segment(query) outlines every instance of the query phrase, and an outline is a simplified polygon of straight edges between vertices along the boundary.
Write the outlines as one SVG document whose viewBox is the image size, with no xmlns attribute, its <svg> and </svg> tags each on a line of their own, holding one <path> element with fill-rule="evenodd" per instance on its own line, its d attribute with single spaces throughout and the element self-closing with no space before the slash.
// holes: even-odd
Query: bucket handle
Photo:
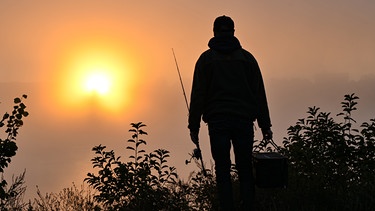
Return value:
<svg viewBox="0 0 375 211">
<path fill-rule="evenodd" d="M 269 143 L 274 147 L 276 151 L 280 153 L 281 152 L 281 148 L 272 140 L 274 139 L 262 139 L 262 141 L 258 144 L 260 145 L 255 146 L 253 151 L 255 152 L 259 152 L 261 149 L 261 147 L 264 147 L 265 148 L 268 144 Z"/>
</svg>

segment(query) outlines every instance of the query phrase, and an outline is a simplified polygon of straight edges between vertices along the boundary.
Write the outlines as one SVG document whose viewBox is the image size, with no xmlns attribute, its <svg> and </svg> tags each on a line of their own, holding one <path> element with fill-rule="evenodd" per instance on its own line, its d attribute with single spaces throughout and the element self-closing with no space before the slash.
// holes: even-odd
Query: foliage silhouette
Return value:
<svg viewBox="0 0 375 211">
<path fill-rule="evenodd" d="M 166 163 L 169 156 L 169 151 L 162 149 L 156 150 L 146 155 L 144 150 L 140 148 L 147 143 L 140 137 L 147 134 L 142 128 L 147 126 L 141 122 L 131 124 L 132 128 L 128 131 L 133 133 L 128 143 L 132 145 L 125 148 L 132 152 L 128 162 L 121 162 L 120 157 L 116 157 L 114 151 L 105 151 L 106 147 L 101 145 L 94 147 L 93 150 L 97 156 L 91 160 L 94 168 L 98 168 L 98 175 L 89 172 L 85 181 L 91 186 L 99 192 L 94 196 L 97 201 L 103 203 L 106 210 L 162 210 L 160 209 L 173 210 L 188 209 L 188 202 L 183 196 L 183 190 L 179 186 L 179 180 L 175 167 L 169 167 Z"/>
<path fill-rule="evenodd" d="M 371 210 L 375 205 L 375 201 L 371 193 L 375 193 L 375 119 L 370 119 L 370 122 L 363 123 L 360 130 L 353 127 L 356 122 L 352 116 L 353 111 L 357 110 L 356 105 L 359 98 L 354 94 L 349 95 L 345 95 L 344 100 L 341 104 L 344 111 L 336 115 L 343 118 L 343 122 L 338 122 L 333 118 L 329 112 L 320 112 L 320 109 L 314 106 L 309 108 L 307 118 L 299 119 L 296 125 L 288 128 L 288 137 L 284 139 L 284 153 L 289 159 L 290 165 L 290 179 L 292 186 L 289 191 L 294 191 L 292 199 L 300 201 L 293 204 L 313 208 L 319 210 Z M 302 207 L 294 207 L 294 209 L 301 209 Z"/>
<path fill-rule="evenodd" d="M 353 116 L 359 98 L 354 94 L 344 96 L 344 100 L 341 104 L 342 112 L 332 117 L 331 113 L 322 111 L 317 107 L 308 107 L 307 117 L 299 119 L 296 124 L 287 128 L 288 136 L 284 138 L 281 151 L 289 160 L 289 184 L 287 189 L 261 189 L 257 188 L 256 203 L 257 210 L 372 210 L 375 205 L 375 199 L 372 194 L 375 190 L 375 117 L 356 128 L 357 122 Z M 85 181 L 89 184 L 89 188 L 80 190 L 75 187 L 65 189 L 57 194 L 47 194 L 43 196 L 38 189 L 39 198 L 29 203 L 29 208 L 24 205 L 18 210 L 99 210 L 218 210 L 218 203 L 215 197 L 215 176 L 212 169 L 206 169 L 207 176 L 203 175 L 198 159 L 194 160 L 200 171 L 192 172 L 186 182 L 178 177 L 176 168 L 168 165 L 170 151 L 163 149 L 159 149 L 147 154 L 143 147 L 147 144 L 143 137 L 148 133 L 144 131 L 145 123 L 131 123 L 131 138 L 127 140 L 129 156 L 125 162 L 111 150 L 107 150 L 106 146 L 100 145 L 92 148 L 96 155 L 91 161 L 96 173 L 88 173 Z M 16 207 L 22 203 L 11 197 L 11 193 L 18 195 L 22 194 L 24 177 L 17 177 L 13 181 L 14 186 L 4 189 L 8 200 L 2 200 L 3 206 L 6 201 L 8 207 Z M 261 151 L 272 151 L 267 142 L 260 141 L 255 143 L 255 149 Z M 235 189 L 234 194 L 238 193 L 238 176 L 233 164 L 232 177 Z M 11 157 L 5 157 L 1 166 L 2 170 L 9 164 Z M 7 132 L 11 140 L 15 140 L 16 130 L 12 129 Z M 17 109 L 21 108 L 20 101 L 16 100 Z M 5 117 L 1 122 L 6 122 L 11 115 Z M 14 119 L 19 112 L 12 113 Z M 234 196 L 238 205 L 238 195 Z"/>
<path fill-rule="evenodd" d="M 26 99 L 28 95 L 24 95 L 20 98 L 15 98 L 14 101 L 13 111 L 10 114 L 6 112 L 0 121 L 0 128 L 5 127 L 6 138 L 0 138 L 0 171 L 1 175 L 0 188 L 0 210 L 7 210 L 11 207 L 17 206 L 18 208 L 23 206 L 22 204 L 18 203 L 25 191 L 24 185 L 24 181 L 25 171 L 19 176 L 13 178 L 13 183 L 9 187 L 7 182 L 3 176 L 5 168 L 7 168 L 10 162 L 12 157 L 15 156 L 18 149 L 16 142 L 16 138 L 18 134 L 18 130 L 23 126 L 23 118 L 28 116 L 29 114 L 26 110 L 26 105 L 22 101 L 22 99 Z"/>
<path fill-rule="evenodd" d="M 73 186 L 69 188 L 65 188 L 58 193 L 46 193 L 44 196 L 37 187 L 37 192 L 38 198 L 34 199 L 33 203 L 30 202 L 28 209 L 34 211 L 56 211 L 60 210 L 69 211 L 99 211 L 103 209 L 100 204 L 96 202 L 93 198 L 93 194 L 92 189 L 83 185 L 79 188 L 73 183 Z"/>
<path fill-rule="evenodd" d="M 260 210 L 369 210 L 375 205 L 375 201 L 370 193 L 375 192 L 375 118 L 360 125 L 361 130 L 354 128 L 355 120 L 352 115 L 356 108 L 358 97 L 353 94 L 344 96 L 344 100 L 341 104 L 343 112 L 337 114 L 337 118 L 343 117 L 343 121 L 336 121 L 329 112 L 321 112 L 319 107 L 309 107 L 307 113 L 308 117 L 299 119 L 295 125 L 288 128 L 288 137 L 284 137 L 283 146 L 280 151 L 289 158 L 289 187 L 285 189 L 257 189 L 256 207 Z M 134 145 L 126 148 L 133 151 L 133 155 L 128 157 L 134 162 L 120 163 L 127 175 L 138 175 L 136 180 L 111 189 L 120 188 L 132 188 L 133 194 L 125 198 L 128 203 L 121 206 L 140 210 L 145 209 L 160 210 L 162 206 L 166 210 L 172 210 L 176 208 L 180 210 L 217 210 L 217 201 L 215 197 L 215 176 L 212 170 L 207 169 L 208 174 L 207 178 L 200 172 L 193 172 L 186 183 L 179 180 L 177 174 L 172 174 L 175 169 L 167 166 L 165 157 L 169 157 L 169 152 L 162 151 L 141 155 L 135 151 L 145 153 L 139 147 L 147 143 L 139 137 L 148 133 L 140 130 L 144 125 L 140 123 L 132 124 L 133 137 L 127 141 Z M 173 207 L 161 198 L 157 193 L 171 194 L 177 197 L 176 203 L 180 202 L 179 206 Z M 272 151 L 267 142 L 261 141 L 255 144 L 255 149 L 261 151 Z M 232 174 L 234 188 L 238 188 L 238 178 L 233 165 Z M 118 160 L 110 150 L 110 157 L 103 160 Z M 96 181 L 92 180 L 91 184 L 102 188 L 98 182 L 99 176 Z M 102 200 L 114 205 L 114 201 L 107 200 L 108 194 Z M 135 204 L 137 200 L 143 200 L 143 207 Z M 163 172 L 160 168 L 170 168 L 168 172 Z M 166 180 L 171 186 L 162 186 Z M 96 166 L 106 167 L 105 165 L 92 163 Z M 86 180 L 93 179 L 93 175 Z M 99 161 L 103 159 L 95 158 Z M 201 168 L 197 161 L 197 166 Z M 147 202 L 150 206 L 146 207 Z"/>
</svg>

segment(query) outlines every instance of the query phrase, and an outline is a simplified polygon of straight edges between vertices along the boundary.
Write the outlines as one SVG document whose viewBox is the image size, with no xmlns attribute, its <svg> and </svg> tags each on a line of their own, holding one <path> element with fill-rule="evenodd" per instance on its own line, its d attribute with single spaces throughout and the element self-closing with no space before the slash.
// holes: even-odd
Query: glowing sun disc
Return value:
<svg viewBox="0 0 375 211">
<path fill-rule="evenodd" d="M 111 84 L 110 80 L 108 76 L 102 73 L 94 73 L 90 75 L 89 75 L 86 81 L 85 86 L 86 90 L 89 92 L 94 92 L 100 94 L 105 94 L 109 92 Z"/>
</svg>

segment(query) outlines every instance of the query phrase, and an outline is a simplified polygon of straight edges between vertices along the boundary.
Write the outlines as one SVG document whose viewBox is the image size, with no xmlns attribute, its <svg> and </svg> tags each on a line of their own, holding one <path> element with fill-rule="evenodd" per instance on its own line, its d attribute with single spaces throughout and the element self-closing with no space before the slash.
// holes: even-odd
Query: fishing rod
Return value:
<svg viewBox="0 0 375 211">
<path fill-rule="evenodd" d="M 192 158 L 195 158 L 201 161 L 201 165 L 204 177 L 205 176 L 207 176 L 206 170 L 205 169 L 204 164 L 200 147 L 199 142 L 197 142 L 196 145 L 196 149 L 194 149 L 192 154 Z M 175 54 L 173 47 L 172 50 L 176 66 L 177 71 L 179 76 L 179 78 L 181 85 L 183 93 L 183 94 L 185 101 L 188 112 L 188 114 L 190 110 L 189 107 L 186 95 L 185 90 L 182 79 L 179 68 L 177 60 Z M 190 161 L 188 160 L 186 160 L 186 164 L 190 163 Z"/>
<path fill-rule="evenodd" d="M 180 81 L 184 97 L 188 112 L 190 111 L 186 95 L 183 83 L 180 72 L 179 68 L 175 54 L 173 47 L 172 50 L 176 66 Z"/>
</svg>

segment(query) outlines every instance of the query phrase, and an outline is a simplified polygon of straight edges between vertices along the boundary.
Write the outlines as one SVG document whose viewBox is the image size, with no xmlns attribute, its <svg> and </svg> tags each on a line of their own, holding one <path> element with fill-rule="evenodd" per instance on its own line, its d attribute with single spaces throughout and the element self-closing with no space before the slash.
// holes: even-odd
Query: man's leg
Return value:
<svg viewBox="0 0 375 211">
<path fill-rule="evenodd" d="M 230 153 L 231 143 L 228 129 L 228 125 L 226 121 L 210 121 L 208 125 L 209 131 L 211 150 L 212 155 L 215 162 L 215 169 L 217 186 L 218 194 L 218 199 L 222 210 L 226 210 L 230 211 L 235 210 L 234 206 L 232 186 L 231 181 L 230 170 L 231 166 Z"/>
<path fill-rule="evenodd" d="M 242 205 L 242 210 L 253 210 L 255 195 L 255 188 L 253 175 L 252 158 L 252 152 L 254 136 L 253 126 L 252 122 L 240 120 L 232 123 L 237 126 L 233 134 L 233 145 L 235 157 L 236 165 L 238 172 L 240 184 L 240 190 Z"/>
</svg>

